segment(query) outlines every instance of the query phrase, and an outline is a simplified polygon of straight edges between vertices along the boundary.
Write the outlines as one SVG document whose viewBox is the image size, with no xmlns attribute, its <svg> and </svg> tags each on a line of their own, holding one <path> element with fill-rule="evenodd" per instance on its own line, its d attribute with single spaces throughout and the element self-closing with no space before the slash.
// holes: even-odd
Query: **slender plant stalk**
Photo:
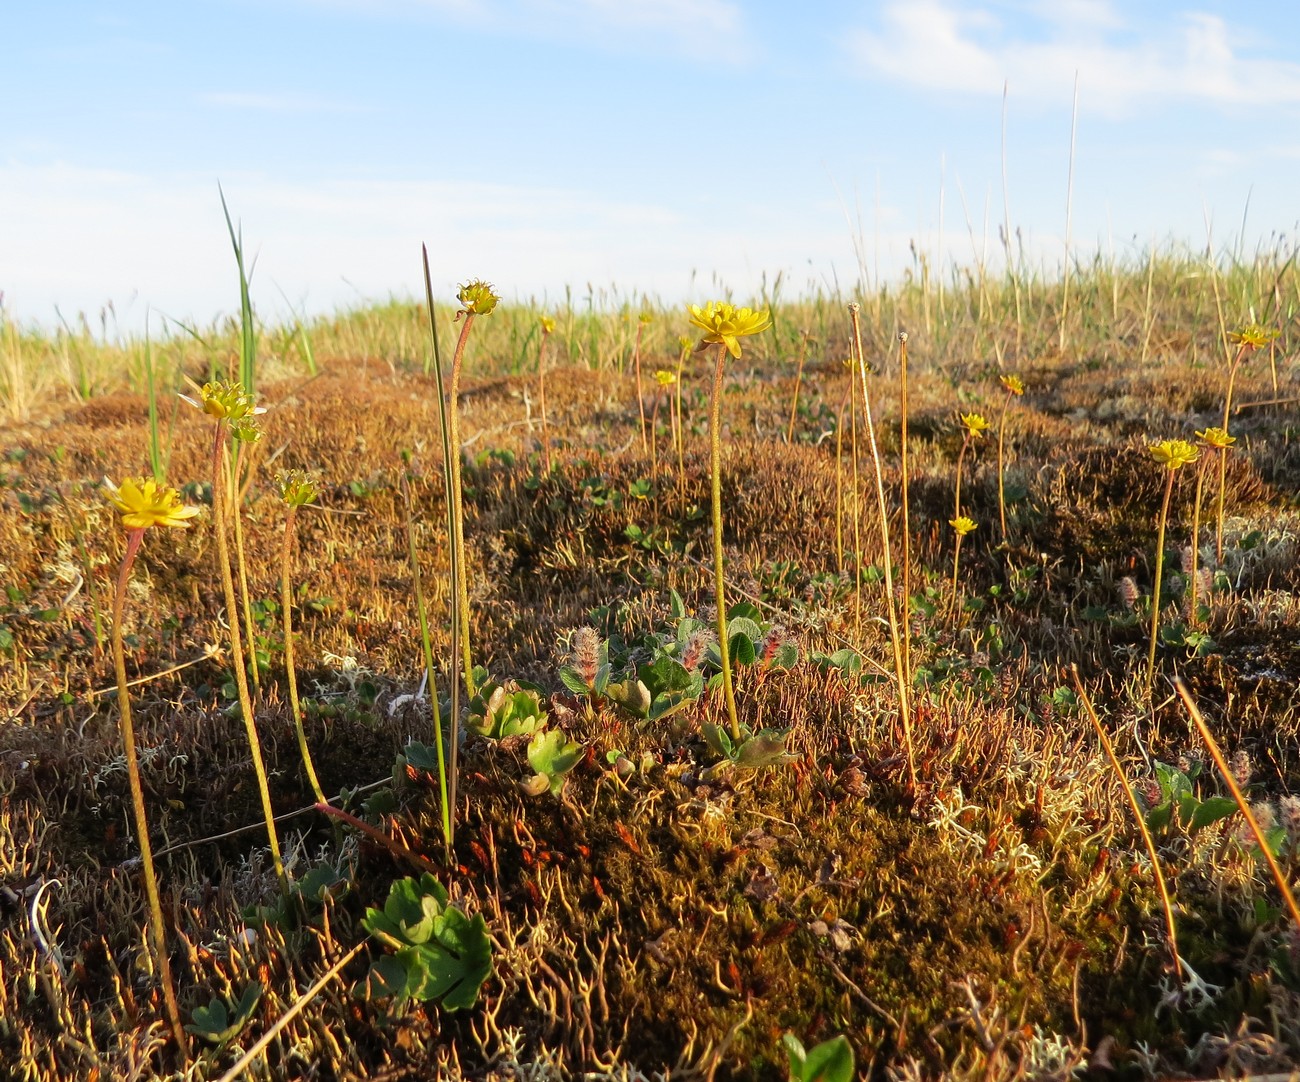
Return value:
<svg viewBox="0 0 1300 1082">
<path fill-rule="evenodd" d="M 730 662 L 727 623 L 723 550 L 721 478 L 721 400 L 723 388 L 724 364 L 727 353 L 727 346 L 719 341 L 710 405 L 711 498 L 717 626 L 724 692 L 730 732 L 733 740 L 739 742 L 742 736 L 735 701 Z"/>
<path fill-rule="evenodd" d="M 551 332 L 543 325 L 539 347 L 537 367 L 538 375 L 539 401 L 541 424 L 541 435 L 543 450 L 544 466 L 548 477 L 552 471 L 552 464 L 550 443 L 548 429 L 548 421 L 546 399 L 545 358 L 546 346 Z"/>
<path fill-rule="evenodd" d="M 214 439 L 212 457 L 213 489 L 213 515 L 217 544 L 217 552 L 227 611 L 232 660 L 239 700 L 257 781 L 275 873 L 285 896 L 289 896 L 289 884 L 283 865 L 265 766 L 243 659 L 245 655 L 240 633 L 237 601 L 231 567 L 225 520 L 225 487 L 229 476 L 223 462 L 225 447 L 225 427 L 219 420 L 214 426 Z"/>
<path fill-rule="evenodd" d="M 1226 486 L 1226 448 L 1222 448 L 1218 457 L 1218 485 L 1216 505 L 1216 563 L 1221 564 L 1223 557 L 1223 534 Z M 1238 350 L 1230 365 L 1223 415 L 1223 430 L 1228 433 L 1234 387 L 1237 373 L 1247 351 L 1247 347 L 1244 343 Z"/>
<path fill-rule="evenodd" d="M 260 667 L 258 663 L 255 627 L 252 616 L 242 524 L 242 491 L 240 487 L 241 468 L 245 466 L 245 444 L 237 441 L 231 474 L 235 479 L 235 490 L 237 494 L 232 501 L 231 512 L 238 570 L 238 585 L 247 651 L 247 664 L 254 695 L 260 697 Z"/>
<path fill-rule="evenodd" d="M 649 445 L 647 431 L 647 422 L 644 402 L 643 385 L 641 365 L 641 344 L 644 322 L 639 320 L 634 345 L 634 367 L 637 392 L 641 438 L 643 454 L 649 454 Z"/>
<path fill-rule="evenodd" d="M 183 1055 L 187 1055 L 188 1045 L 180 1017 L 166 944 L 164 924 L 137 755 L 125 664 L 122 627 L 126 593 L 131 569 L 143 539 L 144 529 L 131 529 L 127 535 L 127 545 L 120 569 L 113 604 L 113 623 L 111 641 L 117 687 L 119 718 L 136 831 L 140 847 L 149 915 L 149 938 L 154 962 L 162 987 L 165 1009 L 172 1032 Z"/>
<path fill-rule="evenodd" d="M 450 449 L 451 501 L 451 515 L 453 523 L 452 544 L 455 550 L 455 585 L 459 618 L 464 681 L 466 694 L 472 697 L 475 691 L 470 647 L 470 616 L 465 556 L 462 475 L 462 453 L 458 401 L 464 352 L 476 314 L 466 311 L 463 317 L 463 321 L 454 353 L 446 408 Z"/>
<path fill-rule="evenodd" d="M 438 398 L 439 423 L 443 450 L 443 471 L 451 584 L 449 608 L 451 655 L 449 674 L 454 673 L 456 665 L 457 641 L 460 629 L 458 584 L 460 580 L 460 563 L 456 540 L 456 522 L 459 509 L 453 477 L 454 463 L 459 459 L 459 450 L 453 451 L 448 404 L 442 392 L 444 383 L 439 340 L 436 324 L 427 247 L 422 245 L 422 264 L 433 351 L 434 372 L 439 391 Z M 449 831 L 454 840 L 458 755 L 458 738 L 460 707 L 460 681 L 450 675 L 449 759 L 447 805 L 450 809 Z"/>
<path fill-rule="evenodd" d="M 842 448 L 844 427 L 843 423 L 853 386 L 851 374 L 850 383 L 841 401 L 837 417 L 836 432 L 836 545 L 837 569 L 841 574 L 844 570 L 843 509 L 843 461 Z"/>
<path fill-rule="evenodd" d="M 1177 945 L 1177 939 L 1171 899 L 1154 841 L 1135 793 L 1122 767 L 1112 744 L 1083 685 L 1076 665 L 1072 664 L 1071 671 L 1076 690 L 1097 733 L 1112 769 L 1119 781 L 1143 839 L 1152 867 L 1166 924 L 1168 944 L 1171 953 L 1175 973 L 1180 974 L 1183 967 Z"/>
<path fill-rule="evenodd" d="M 998 437 L 998 491 L 999 511 L 1002 541 L 1006 542 L 1008 538 L 1008 532 L 1005 505 L 1005 463 L 1004 440 L 1007 416 L 1013 393 L 1008 389 L 1005 393 L 1004 400 L 999 422 Z"/>
<path fill-rule="evenodd" d="M 293 540 L 295 533 L 297 505 L 290 504 L 288 509 L 284 526 L 281 554 L 281 603 L 284 645 L 284 656 L 291 708 L 298 743 L 304 766 L 315 798 L 320 803 L 327 802 L 319 782 L 305 734 L 296 678 L 292 616 L 293 596 L 291 581 L 291 557 Z"/>
<path fill-rule="evenodd" d="M 960 449 L 956 467 L 954 503 L 954 518 L 961 518 L 961 485 L 964 459 L 972 438 L 968 430 Z"/>
<path fill-rule="evenodd" d="M 808 343 L 808 334 L 805 330 L 800 337 L 800 346 L 797 358 L 797 365 L 792 397 L 792 401 L 787 436 L 787 444 L 792 443 L 797 415 L 797 411 L 802 378 Z"/>
<path fill-rule="evenodd" d="M 1198 574 L 1200 514 L 1201 510 L 1205 477 L 1208 465 L 1208 459 L 1203 459 L 1198 468 L 1194 496 L 1191 529 L 1191 559 L 1189 589 L 1189 622 L 1194 626 L 1199 622 L 1198 609 Z M 1218 452 L 1222 455 L 1222 449 Z"/>
<path fill-rule="evenodd" d="M 1284 874 L 1273 855 L 1262 830 L 1239 786 L 1218 744 L 1206 724 L 1195 702 L 1180 678 L 1175 678 L 1176 688 L 1211 755 L 1233 798 L 1251 830 L 1296 927 L 1300 930 L 1300 908 Z"/>
<path fill-rule="evenodd" d="M 403 475 L 402 488 L 405 507 L 405 521 L 408 544 L 408 555 L 412 570 L 412 582 L 420 630 L 428 693 L 430 698 L 438 764 L 444 840 L 450 857 L 452 838 L 452 807 L 449 800 L 448 777 L 436 680 L 436 673 L 426 604 L 423 591 L 412 513 L 411 500 L 408 479 Z M 326 803 L 323 798 L 319 798 L 319 803 Z"/>
<path fill-rule="evenodd" d="M 1175 477 L 1175 470 L 1168 470 L 1159 519 L 1154 580 L 1152 587 L 1152 599 L 1151 628 L 1147 670 L 1145 682 L 1145 696 L 1149 701 L 1152 688 L 1159 628 L 1159 616 L 1164 558 L 1164 547 L 1168 514 Z"/>
<path fill-rule="evenodd" d="M 681 347 L 676 372 L 676 379 L 674 388 L 675 430 L 676 449 L 678 464 L 678 476 L 679 496 L 684 502 L 685 484 L 683 415 L 682 406 L 682 389 L 684 365 L 691 348 L 689 340 Z"/>
<path fill-rule="evenodd" d="M 863 554 L 861 532 L 862 505 L 857 431 L 856 424 L 856 396 L 853 392 L 854 382 L 850 372 L 850 390 L 849 401 L 851 457 L 852 501 L 852 525 L 854 546 L 852 563 L 854 580 L 854 619 L 855 641 L 860 646 L 862 639 L 862 570 Z"/>
<path fill-rule="evenodd" d="M 910 650 L 911 638 L 911 574 L 912 570 L 910 520 L 908 439 L 909 401 L 907 331 L 900 331 L 898 335 L 900 354 L 900 449 L 902 532 L 902 645 L 904 678 L 910 688 L 912 680 L 912 674 Z"/>
<path fill-rule="evenodd" d="M 958 611 L 958 585 L 959 559 L 963 539 L 963 535 L 959 530 L 956 535 L 951 588 L 950 611 L 954 616 Z"/>
<path fill-rule="evenodd" d="M 910 710 L 910 689 L 907 680 L 894 588 L 893 565 L 889 531 L 888 511 L 884 489 L 883 472 L 874 427 L 866 378 L 867 372 L 860 325 L 860 305 L 853 303 L 848 306 L 851 320 L 870 448 L 875 471 L 883 554 L 884 581 L 891 641 L 894 655 L 900 714 L 903 726 L 908 765 L 909 791 L 915 794 L 917 785 Z"/>
</svg>

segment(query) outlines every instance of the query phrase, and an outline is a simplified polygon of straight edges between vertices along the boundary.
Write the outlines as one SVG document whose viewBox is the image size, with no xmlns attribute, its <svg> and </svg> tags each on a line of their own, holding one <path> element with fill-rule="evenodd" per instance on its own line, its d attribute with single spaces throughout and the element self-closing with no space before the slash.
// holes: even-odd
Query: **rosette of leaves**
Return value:
<svg viewBox="0 0 1300 1082">
<path fill-rule="evenodd" d="M 1194 790 L 1194 784 L 1201 772 L 1201 763 L 1192 763 L 1186 773 L 1173 766 L 1157 761 L 1153 763 L 1160 795 L 1159 801 L 1148 806 L 1146 814 L 1147 826 L 1154 832 L 1166 830 L 1177 820 L 1191 836 L 1203 828 L 1234 814 L 1238 810 L 1235 801 L 1229 797 L 1213 796 L 1200 800 Z"/>
<path fill-rule="evenodd" d="M 500 740 L 515 736 L 529 736 L 545 727 L 547 718 L 541 689 L 534 685 L 511 680 L 501 684 L 489 680 L 480 686 L 477 693 L 470 701 L 466 727 L 471 731 L 488 738 Z"/>
<path fill-rule="evenodd" d="M 186 1031 L 215 1045 L 224 1045 L 238 1035 L 249 1022 L 263 993 L 263 986 L 255 981 L 248 986 L 237 1002 L 214 997 L 207 1006 L 196 1006 L 192 1013 L 192 1022 L 184 1027 Z"/>
<path fill-rule="evenodd" d="M 559 795 L 567 781 L 567 775 L 581 759 L 583 754 L 583 746 L 570 740 L 560 730 L 550 730 L 536 733 L 530 742 L 527 751 L 528 762 L 535 772 L 533 777 L 524 782 L 522 787 L 530 795 L 536 796 L 548 790 L 554 795 Z"/>
<path fill-rule="evenodd" d="M 660 651 L 650 661 L 637 666 L 635 672 L 619 683 L 608 684 L 608 696 L 623 709 L 637 718 L 653 721 L 667 717 L 689 703 L 696 701 L 702 696 L 704 689 L 704 678 L 698 670 L 691 670 L 666 651 Z"/>
<path fill-rule="evenodd" d="M 423 1002 L 435 1001 L 448 1012 L 473 1006 L 483 983 L 492 973 L 491 945 L 482 913 L 471 919 L 451 904 L 446 890 L 431 873 L 424 873 L 418 880 L 410 876 L 393 883 L 383 909 L 368 908 L 362 924 L 372 936 L 395 952 L 375 959 L 367 977 L 357 991 L 366 999 L 393 997 L 398 1010 L 408 998 Z"/>
</svg>

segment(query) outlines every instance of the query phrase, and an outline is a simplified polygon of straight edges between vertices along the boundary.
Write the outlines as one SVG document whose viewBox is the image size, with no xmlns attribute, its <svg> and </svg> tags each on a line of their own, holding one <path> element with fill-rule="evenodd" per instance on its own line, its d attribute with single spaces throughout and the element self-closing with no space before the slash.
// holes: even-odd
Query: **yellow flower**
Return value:
<svg viewBox="0 0 1300 1082">
<path fill-rule="evenodd" d="M 1170 470 L 1176 470 L 1182 466 L 1196 461 L 1200 456 L 1200 449 L 1185 440 L 1176 439 L 1163 441 L 1148 446 L 1150 454 L 1155 461 Z"/>
<path fill-rule="evenodd" d="M 949 520 L 949 523 L 957 533 L 959 537 L 963 537 L 977 528 L 977 523 L 968 517 L 964 516 Z"/>
<path fill-rule="evenodd" d="M 283 501 L 294 508 L 312 503 L 316 500 L 318 493 L 318 486 L 316 481 L 303 471 L 295 469 L 278 475 L 276 482 L 277 489 Z"/>
<path fill-rule="evenodd" d="M 182 505 L 177 491 L 167 487 L 160 487 L 154 479 L 125 479 L 119 487 L 105 478 L 106 495 L 122 514 L 123 525 L 131 530 L 162 526 L 186 529 L 189 520 L 199 514 L 199 507 Z"/>
<path fill-rule="evenodd" d="M 1001 375 L 1000 381 L 1006 390 L 1010 393 L 1017 396 L 1023 395 L 1025 388 L 1023 381 L 1017 375 Z"/>
<path fill-rule="evenodd" d="M 642 311 L 638 317 L 640 324 L 649 324 L 653 319 L 653 314 L 649 311 Z"/>
<path fill-rule="evenodd" d="M 961 424 L 965 427 L 969 438 L 981 438 L 985 431 L 990 428 L 990 423 L 980 414 L 976 413 L 960 414 Z"/>
<path fill-rule="evenodd" d="M 543 334 L 549 335 L 554 332 L 556 324 L 554 318 L 546 316 L 540 317 L 540 323 Z"/>
<path fill-rule="evenodd" d="M 747 307 L 737 308 L 727 302 L 709 302 L 704 308 L 694 305 L 687 306 L 690 313 L 690 323 L 704 331 L 701 347 L 707 343 L 722 343 L 734 359 L 742 356 L 738 338 L 762 333 L 771 326 L 770 315 L 767 310 L 756 312 Z"/>
<path fill-rule="evenodd" d="M 679 346 L 683 353 L 690 351 L 694 345 L 694 340 L 690 336 L 682 335 L 678 339 Z"/>
<path fill-rule="evenodd" d="M 219 380 L 204 384 L 199 390 L 199 400 L 183 394 L 179 396 L 189 404 L 218 420 L 233 422 L 265 413 L 267 409 L 255 405 L 254 395 L 244 391 L 242 383 L 235 381 L 223 381 Z"/>
<path fill-rule="evenodd" d="M 665 388 L 674 384 L 677 378 L 674 372 L 664 369 L 660 369 L 655 372 L 655 379 L 660 386 Z"/>
<path fill-rule="evenodd" d="M 1268 346 L 1281 335 L 1277 329 L 1267 328 L 1255 323 L 1251 323 L 1229 333 L 1229 339 L 1234 343 L 1246 348 L 1255 350 Z"/>
<path fill-rule="evenodd" d="M 1224 449 L 1236 442 L 1236 437 L 1230 436 L 1226 430 L 1216 427 L 1210 427 L 1203 431 L 1199 431 L 1195 433 L 1207 446 L 1218 449 Z"/>
<path fill-rule="evenodd" d="M 457 297 L 463 307 L 457 314 L 485 315 L 493 311 L 500 299 L 489 283 L 475 279 L 461 286 L 458 291 Z"/>
</svg>

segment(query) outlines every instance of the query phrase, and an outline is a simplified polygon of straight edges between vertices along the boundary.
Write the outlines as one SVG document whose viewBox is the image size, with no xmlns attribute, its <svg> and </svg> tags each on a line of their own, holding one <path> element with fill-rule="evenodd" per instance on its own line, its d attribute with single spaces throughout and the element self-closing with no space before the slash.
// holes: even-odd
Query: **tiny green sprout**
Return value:
<svg viewBox="0 0 1300 1082">
<path fill-rule="evenodd" d="M 463 307 L 457 314 L 457 319 L 461 315 L 469 315 L 480 316 L 490 314 L 501 300 L 491 285 L 484 281 L 476 279 L 463 284 L 458 290 L 457 297 Z"/>
<path fill-rule="evenodd" d="M 558 729 L 535 733 L 528 746 L 527 755 L 530 766 L 536 772 L 533 778 L 523 783 L 524 790 L 531 795 L 538 795 L 548 789 L 554 795 L 558 796 L 565 786 L 568 773 L 582 760 L 583 746 L 570 740 Z"/>
<path fill-rule="evenodd" d="M 255 981 L 246 988 L 238 1003 L 214 997 L 206 1007 L 196 1006 L 191 1015 L 193 1022 L 184 1027 L 186 1031 L 216 1045 L 223 1045 L 237 1037 L 251 1019 L 263 993 L 263 986 Z"/>
<path fill-rule="evenodd" d="M 301 507 L 315 502 L 319 493 L 318 482 L 303 470 L 295 469 L 277 475 L 276 487 L 281 499 L 290 507 Z"/>
<path fill-rule="evenodd" d="M 855 1062 L 853 1051 L 846 1037 L 842 1034 L 819 1044 L 807 1051 L 802 1043 L 794 1034 L 788 1033 L 781 1039 L 788 1057 L 791 1082 L 853 1082 Z"/>
<path fill-rule="evenodd" d="M 470 702 L 466 726 L 471 731 L 488 738 L 500 740 L 515 736 L 530 735 L 546 727 L 547 717 L 540 690 L 533 686 L 510 681 L 500 684 L 490 681 L 481 686 Z"/>
</svg>

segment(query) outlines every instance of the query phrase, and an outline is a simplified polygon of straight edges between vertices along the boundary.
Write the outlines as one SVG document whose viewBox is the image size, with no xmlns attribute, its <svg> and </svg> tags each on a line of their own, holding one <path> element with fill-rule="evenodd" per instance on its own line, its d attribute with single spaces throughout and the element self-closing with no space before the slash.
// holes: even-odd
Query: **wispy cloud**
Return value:
<svg viewBox="0 0 1300 1082">
<path fill-rule="evenodd" d="M 1213 14 L 1185 11 L 1170 29 L 1133 26 L 1107 0 L 1073 0 L 1016 11 L 1014 19 L 1005 18 L 1006 5 L 974 7 L 945 0 L 893 0 L 883 8 L 880 27 L 857 30 L 847 38 L 850 55 L 866 74 L 936 90 L 989 95 L 1000 94 L 1005 81 L 1020 100 L 1069 101 L 1077 71 L 1084 104 L 1112 113 L 1132 112 L 1159 102 L 1186 101 L 1230 105 L 1273 106 L 1300 103 L 1300 63 L 1248 54 L 1222 18 Z"/>
</svg>

